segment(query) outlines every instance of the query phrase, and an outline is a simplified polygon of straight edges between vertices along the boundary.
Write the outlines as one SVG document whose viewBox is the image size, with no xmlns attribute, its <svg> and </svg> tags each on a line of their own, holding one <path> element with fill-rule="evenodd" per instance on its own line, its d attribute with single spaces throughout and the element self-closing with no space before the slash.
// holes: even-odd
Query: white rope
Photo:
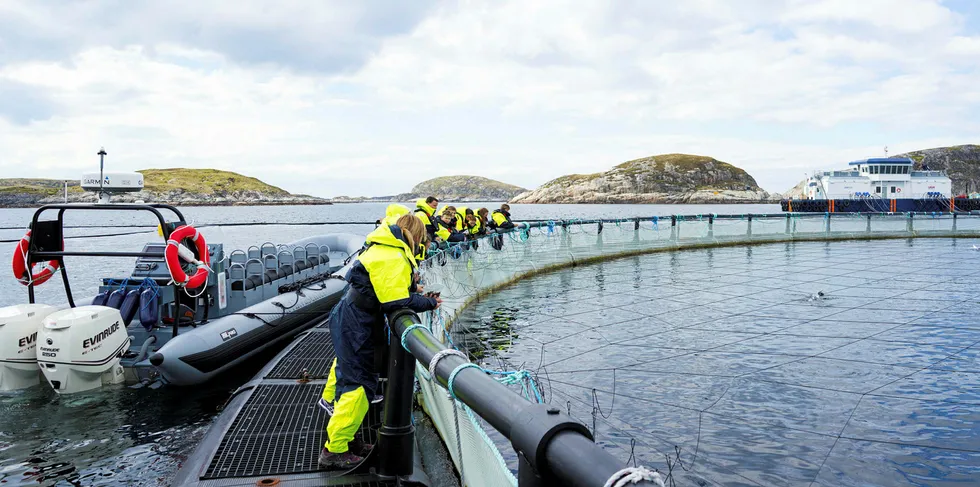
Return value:
<svg viewBox="0 0 980 487">
<path fill-rule="evenodd" d="M 468 357 L 462 352 L 458 350 L 452 349 L 446 349 L 436 353 L 430 361 L 428 369 L 430 377 L 436 377 L 435 370 L 440 360 L 448 356 L 454 355 L 462 357 L 464 360 L 468 361 Z"/>
<path fill-rule="evenodd" d="M 603 487 L 624 487 L 630 484 L 635 484 L 644 481 L 649 481 L 653 482 L 659 487 L 665 487 L 664 481 L 658 472 L 650 470 L 642 466 L 637 467 L 628 467 L 620 470 L 613 474 Z"/>
<path fill-rule="evenodd" d="M 200 292 L 193 294 L 189 291 L 188 291 L 186 286 L 192 277 L 191 275 L 185 273 L 185 278 L 183 283 L 179 283 L 174 277 L 169 265 L 166 266 L 171 279 L 168 284 L 180 284 L 180 286 L 186 295 L 194 299 L 198 298 L 206 293 L 208 284 L 210 280 L 210 275 L 214 273 L 213 269 L 201 261 L 194 261 L 193 263 L 208 270 L 208 274 Z M 172 239 L 168 239 L 167 242 L 168 246 L 173 245 L 178 248 L 178 259 L 183 260 L 179 254 L 180 243 Z M 197 231 L 193 239 L 196 240 L 198 235 Z"/>
</svg>

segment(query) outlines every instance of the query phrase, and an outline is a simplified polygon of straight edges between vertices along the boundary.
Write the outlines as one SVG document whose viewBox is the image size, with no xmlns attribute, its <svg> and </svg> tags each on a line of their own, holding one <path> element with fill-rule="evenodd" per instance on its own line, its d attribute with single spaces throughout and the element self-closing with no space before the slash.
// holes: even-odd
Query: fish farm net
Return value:
<svg viewBox="0 0 980 487">
<path fill-rule="evenodd" d="M 980 342 L 980 327 L 975 322 L 980 292 L 971 273 L 980 256 L 970 241 L 954 237 L 980 237 L 980 219 L 970 215 L 885 215 L 674 217 L 618 222 L 545 222 L 518 232 L 481 240 L 478 248 L 434 254 L 423 267 L 426 285 L 443 293 L 444 307 L 424 318 L 434 333 L 529 398 L 560 407 L 592 429 L 597 441 L 625 463 L 654 467 L 674 485 L 867 485 L 967 483 L 980 473 L 980 448 L 976 436 L 980 398 L 976 344 Z M 423 400 L 467 485 L 514 485 L 515 457 L 507 441 L 419 371 Z M 542 272 L 575 265 L 559 272 Z"/>
</svg>

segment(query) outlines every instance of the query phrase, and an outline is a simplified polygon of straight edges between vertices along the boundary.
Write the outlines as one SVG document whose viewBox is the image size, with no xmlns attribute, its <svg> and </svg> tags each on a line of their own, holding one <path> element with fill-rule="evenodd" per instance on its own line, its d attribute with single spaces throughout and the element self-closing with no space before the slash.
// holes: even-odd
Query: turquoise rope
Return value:
<svg viewBox="0 0 980 487">
<path fill-rule="evenodd" d="M 455 393 L 453 389 L 453 385 L 456 377 L 458 373 L 467 368 L 474 368 L 478 369 L 483 370 L 480 366 L 476 364 L 471 362 L 466 363 L 462 364 L 455 368 L 450 375 L 447 382 L 447 390 L 451 399 L 456 400 Z"/>
<path fill-rule="evenodd" d="M 423 329 L 432 333 L 430 328 L 425 325 L 421 324 L 413 324 L 406 328 L 403 332 L 401 336 L 400 342 L 403 348 L 407 351 L 409 350 L 406 341 L 409 333 L 416 329 Z"/>
</svg>

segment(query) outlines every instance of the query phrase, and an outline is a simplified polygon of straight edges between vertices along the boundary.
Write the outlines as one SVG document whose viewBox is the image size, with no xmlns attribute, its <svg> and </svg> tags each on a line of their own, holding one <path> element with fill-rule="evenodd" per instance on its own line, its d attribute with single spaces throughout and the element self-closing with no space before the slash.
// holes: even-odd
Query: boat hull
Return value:
<svg viewBox="0 0 980 487">
<path fill-rule="evenodd" d="M 353 261 L 353 259 L 324 280 L 304 286 L 297 291 L 286 292 L 182 333 L 170 339 L 158 350 L 134 367 L 156 371 L 166 383 L 176 385 L 192 385 L 205 382 L 279 343 L 288 340 L 326 318 L 328 312 L 340 299 L 348 284 L 343 278 Z M 361 248 L 364 237 L 352 235 L 331 235 L 324 238 L 301 240 L 290 245 L 303 246 L 308 240 L 351 255 Z"/>
<path fill-rule="evenodd" d="M 901 199 L 882 199 L 867 198 L 863 199 L 832 199 L 781 200 L 782 211 L 789 212 L 814 213 L 827 213 L 901 212 L 949 212 L 956 211 L 961 212 L 976 211 L 980 210 L 980 199 L 969 199 L 963 198 L 951 199 L 926 198 L 918 199 L 907 198 Z"/>
</svg>

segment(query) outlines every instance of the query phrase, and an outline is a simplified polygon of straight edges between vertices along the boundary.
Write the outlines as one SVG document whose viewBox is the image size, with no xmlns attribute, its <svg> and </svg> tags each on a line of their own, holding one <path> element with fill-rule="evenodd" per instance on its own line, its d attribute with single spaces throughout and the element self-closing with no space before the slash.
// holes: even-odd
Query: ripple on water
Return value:
<svg viewBox="0 0 980 487">
<path fill-rule="evenodd" d="M 980 327 L 974 324 L 980 309 L 980 276 L 962 270 L 980 265 L 980 254 L 957 246 L 955 241 L 926 239 L 913 241 L 805 243 L 654 254 L 568 270 L 521 281 L 474 304 L 460 315 L 468 334 L 485 337 L 496 345 L 483 362 L 501 368 L 524 367 L 538 372 L 546 397 L 595 430 L 597 442 L 624 461 L 633 453 L 638 461 L 670 472 L 677 485 L 878 485 L 974 485 L 980 476 L 980 354 Z M 514 315 L 508 327 L 488 326 L 501 308 Z M 927 266 L 908 266 L 928 255 L 936 258 Z M 505 441 L 500 448 L 513 465 L 513 452 Z M 818 290 L 827 293 L 822 299 L 810 298 Z"/>
<path fill-rule="evenodd" d="M 13 486 L 30 485 L 166 485 L 176 472 L 181 461 L 191 452 L 206 430 L 212 418 L 229 393 L 229 385 L 221 383 L 212 386 L 189 389 L 172 388 L 136 390 L 118 386 L 71 396 L 59 396 L 45 386 L 40 386 L 0 396 L 0 484 Z"/>
</svg>

